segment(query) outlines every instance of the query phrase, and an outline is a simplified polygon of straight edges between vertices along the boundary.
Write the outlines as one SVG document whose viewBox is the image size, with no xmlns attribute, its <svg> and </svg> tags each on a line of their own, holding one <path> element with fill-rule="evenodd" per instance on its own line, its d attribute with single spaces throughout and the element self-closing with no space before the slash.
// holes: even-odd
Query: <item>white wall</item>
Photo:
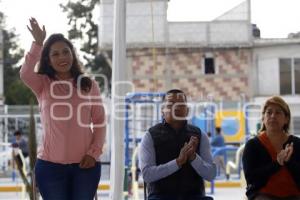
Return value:
<svg viewBox="0 0 300 200">
<path fill-rule="evenodd" d="M 278 95 L 280 94 L 280 87 L 279 83 L 280 79 L 279 63 L 279 58 L 285 58 L 300 57 L 300 44 L 291 44 L 287 45 L 284 45 L 264 47 L 258 47 L 254 48 L 253 56 L 256 69 L 257 73 L 252 76 L 257 78 L 255 79 L 257 85 L 255 94 L 259 96 Z"/>
<path fill-rule="evenodd" d="M 128 44 L 134 45 L 138 43 L 163 43 L 165 40 L 165 27 L 167 17 L 166 14 L 167 6 L 167 2 L 163 1 L 153 1 L 153 23 L 152 25 L 151 5 L 151 1 L 129 1 L 127 3 L 126 36 L 126 40 Z M 99 46 L 102 48 L 111 48 L 112 44 L 113 32 L 113 3 L 109 1 L 105 1 L 100 4 L 99 32 Z"/>
<path fill-rule="evenodd" d="M 167 22 L 167 12 L 168 0 L 152 0 L 152 5 L 150 0 L 127 0 L 127 17 L 126 38 L 128 46 L 133 47 L 150 47 L 154 45 L 166 46 L 167 44 L 183 46 L 196 46 L 200 47 L 219 46 L 248 46 L 252 44 L 251 25 L 249 20 L 248 20 L 242 15 L 238 19 L 235 14 L 234 19 L 228 18 L 228 20 L 217 20 L 209 22 Z M 112 44 L 113 22 L 113 0 L 101 0 L 100 6 L 99 29 L 99 44 L 100 48 L 111 48 Z M 151 6 L 153 9 L 153 19 L 151 13 Z M 236 10 L 232 10 L 233 13 Z"/>
<path fill-rule="evenodd" d="M 240 43 L 245 45 L 250 44 L 252 35 L 251 37 L 249 37 L 248 24 L 246 21 L 224 21 L 220 22 L 215 21 L 211 22 L 169 22 L 168 25 L 169 35 L 169 39 L 170 43 L 175 44 L 187 44 L 205 46 L 217 46 L 230 45 L 235 46 Z"/>
<path fill-rule="evenodd" d="M 258 57 L 258 71 L 259 95 L 278 95 L 279 93 L 279 73 L 278 58 L 268 58 L 262 55 Z"/>
<path fill-rule="evenodd" d="M 250 43 L 252 40 L 252 35 L 249 35 L 249 26 L 250 24 L 246 21 L 224 21 L 220 22 L 214 21 L 209 24 L 209 28 L 208 32 L 210 39 L 210 43 L 215 44 L 223 44 L 232 43 L 236 45 L 245 43 Z"/>
<path fill-rule="evenodd" d="M 172 43 L 195 43 L 208 44 L 207 31 L 207 29 L 208 23 L 202 22 L 169 22 L 169 41 Z"/>
</svg>

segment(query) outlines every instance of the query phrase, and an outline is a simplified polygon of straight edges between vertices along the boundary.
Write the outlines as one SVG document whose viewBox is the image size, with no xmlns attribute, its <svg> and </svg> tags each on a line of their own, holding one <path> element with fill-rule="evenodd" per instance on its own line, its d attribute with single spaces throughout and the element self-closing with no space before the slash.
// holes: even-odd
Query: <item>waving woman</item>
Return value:
<svg viewBox="0 0 300 200">
<path fill-rule="evenodd" d="M 43 199 L 48 200 L 68 199 L 77 200 L 87 200 L 92 199 L 97 189 L 100 178 L 101 172 L 100 156 L 105 138 L 105 115 L 104 108 L 101 101 L 99 88 L 97 82 L 86 76 L 83 72 L 75 53 L 73 45 L 61 34 L 53 34 L 44 42 L 46 35 L 46 30 L 44 26 L 41 28 L 35 18 L 31 18 L 28 28 L 34 39 L 30 50 L 25 57 L 25 61 L 21 68 L 20 73 L 21 78 L 24 82 L 34 93 L 39 103 L 43 132 L 42 140 L 38 152 L 38 159 L 36 163 L 35 170 L 37 184 Z M 38 68 L 36 73 L 34 70 L 36 63 Z"/>
</svg>

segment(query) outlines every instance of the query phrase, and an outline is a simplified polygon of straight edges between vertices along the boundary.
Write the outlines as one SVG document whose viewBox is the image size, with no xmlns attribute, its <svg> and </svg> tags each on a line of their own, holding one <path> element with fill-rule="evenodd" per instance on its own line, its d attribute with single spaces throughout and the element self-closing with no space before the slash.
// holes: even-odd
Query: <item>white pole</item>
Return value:
<svg viewBox="0 0 300 200">
<path fill-rule="evenodd" d="M 112 110 L 111 116 L 112 128 L 111 126 L 112 134 L 112 143 L 111 170 L 110 177 L 111 181 L 110 198 L 112 200 L 122 200 L 123 198 L 124 165 L 124 123 L 125 113 L 117 112 L 121 109 L 125 109 L 125 106 L 117 106 L 124 102 L 126 92 L 124 84 L 124 81 L 126 81 L 126 70 L 127 66 L 126 57 L 126 0 L 114 0 L 114 21 L 113 50 L 112 85 Z"/>
<path fill-rule="evenodd" d="M 4 50 L 3 37 L 3 33 L 1 25 L 0 28 L 0 105 L 3 105 L 4 103 L 4 79 L 3 75 L 4 71 L 4 66 L 3 62 L 4 58 L 3 52 Z"/>
</svg>

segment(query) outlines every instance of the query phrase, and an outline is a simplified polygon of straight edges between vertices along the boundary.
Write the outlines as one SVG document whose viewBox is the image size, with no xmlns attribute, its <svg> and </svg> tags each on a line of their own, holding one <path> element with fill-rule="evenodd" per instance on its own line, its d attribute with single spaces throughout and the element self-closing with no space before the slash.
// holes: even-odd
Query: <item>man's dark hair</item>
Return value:
<svg viewBox="0 0 300 200">
<path fill-rule="evenodd" d="M 220 127 L 216 127 L 215 129 L 217 134 L 221 134 L 221 128 Z"/>
<path fill-rule="evenodd" d="M 163 95 L 162 100 L 164 102 L 167 95 L 172 94 L 178 94 L 183 95 L 185 100 L 187 100 L 187 98 L 185 94 L 182 90 L 176 89 L 172 89 L 168 91 Z"/>
<path fill-rule="evenodd" d="M 211 137 L 212 133 L 211 135 L 211 132 L 208 131 L 207 134 L 208 137 Z"/>
<path fill-rule="evenodd" d="M 18 130 L 14 132 L 14 136 L 21 135 L 22 135 L 22 131 Z"/>
</svg>

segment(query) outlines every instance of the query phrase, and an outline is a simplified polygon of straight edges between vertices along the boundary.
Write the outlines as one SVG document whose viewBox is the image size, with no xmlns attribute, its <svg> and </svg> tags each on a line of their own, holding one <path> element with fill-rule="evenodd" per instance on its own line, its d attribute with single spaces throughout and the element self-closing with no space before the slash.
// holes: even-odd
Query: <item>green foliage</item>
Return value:
<svg viewBox="0 0 300 200">
<path fill-rule="evenodd" d="M 99 4 L 99 0 L 78 0 L 74 1 L 69 1 L 68 3 L 60 5 L 64 12 L 66 12 L 69 20 L 70 30 L 69 28 L 68 34 L 69 38 L 73 41 L 80 44 L 80 50 L 82 51 L 85 65 L 91 72 L 91 73 L 104 75 L 107 78 L 108 82 L 107 88 L 109 93 L 111 86 L 111 67 L 108 60 L 111 60 L 111 52 L 99 52 L 98 45 L 98 27 L 94 19 L 93 13 L 95 9 Z M 104 83 L 103 79 L 98 81 L 102 89 L 104 89 Z"/>
<path fill-rule="evenodd" d="M 30 90 L 26 88 L 24 84 L 20 82 L 18 65 L 21 59 L 24 55 L 24 50 L 18 47 L 18 36 L 16 34 L 14 29 L 10 30 L 5 30 L 5 21 L 4 14 L 0 12 L 0 31 L 2 31 L 3 37 L 3 61 L 4 83 L 4 88 L 5 104 L 12 105 L 16 105 L 16 104 L 20 105 L 29 104 L 29 99 L 34 96 Z"/>
<path fill-rule="evenodd" d="M 36 97 L 35 99 L 34 95 L 28 87 L 24 85 L 24 83 L 20 80 L 18 79 L 11 83 L 8 88 L 6 93 L 6 97 L 5 101 L 8 102 L 9 102 L 10 105 L 26 105 L 30 104 L 30 99 L 34 99 L 34 104 L 37 104 Z"/>
</svg>

